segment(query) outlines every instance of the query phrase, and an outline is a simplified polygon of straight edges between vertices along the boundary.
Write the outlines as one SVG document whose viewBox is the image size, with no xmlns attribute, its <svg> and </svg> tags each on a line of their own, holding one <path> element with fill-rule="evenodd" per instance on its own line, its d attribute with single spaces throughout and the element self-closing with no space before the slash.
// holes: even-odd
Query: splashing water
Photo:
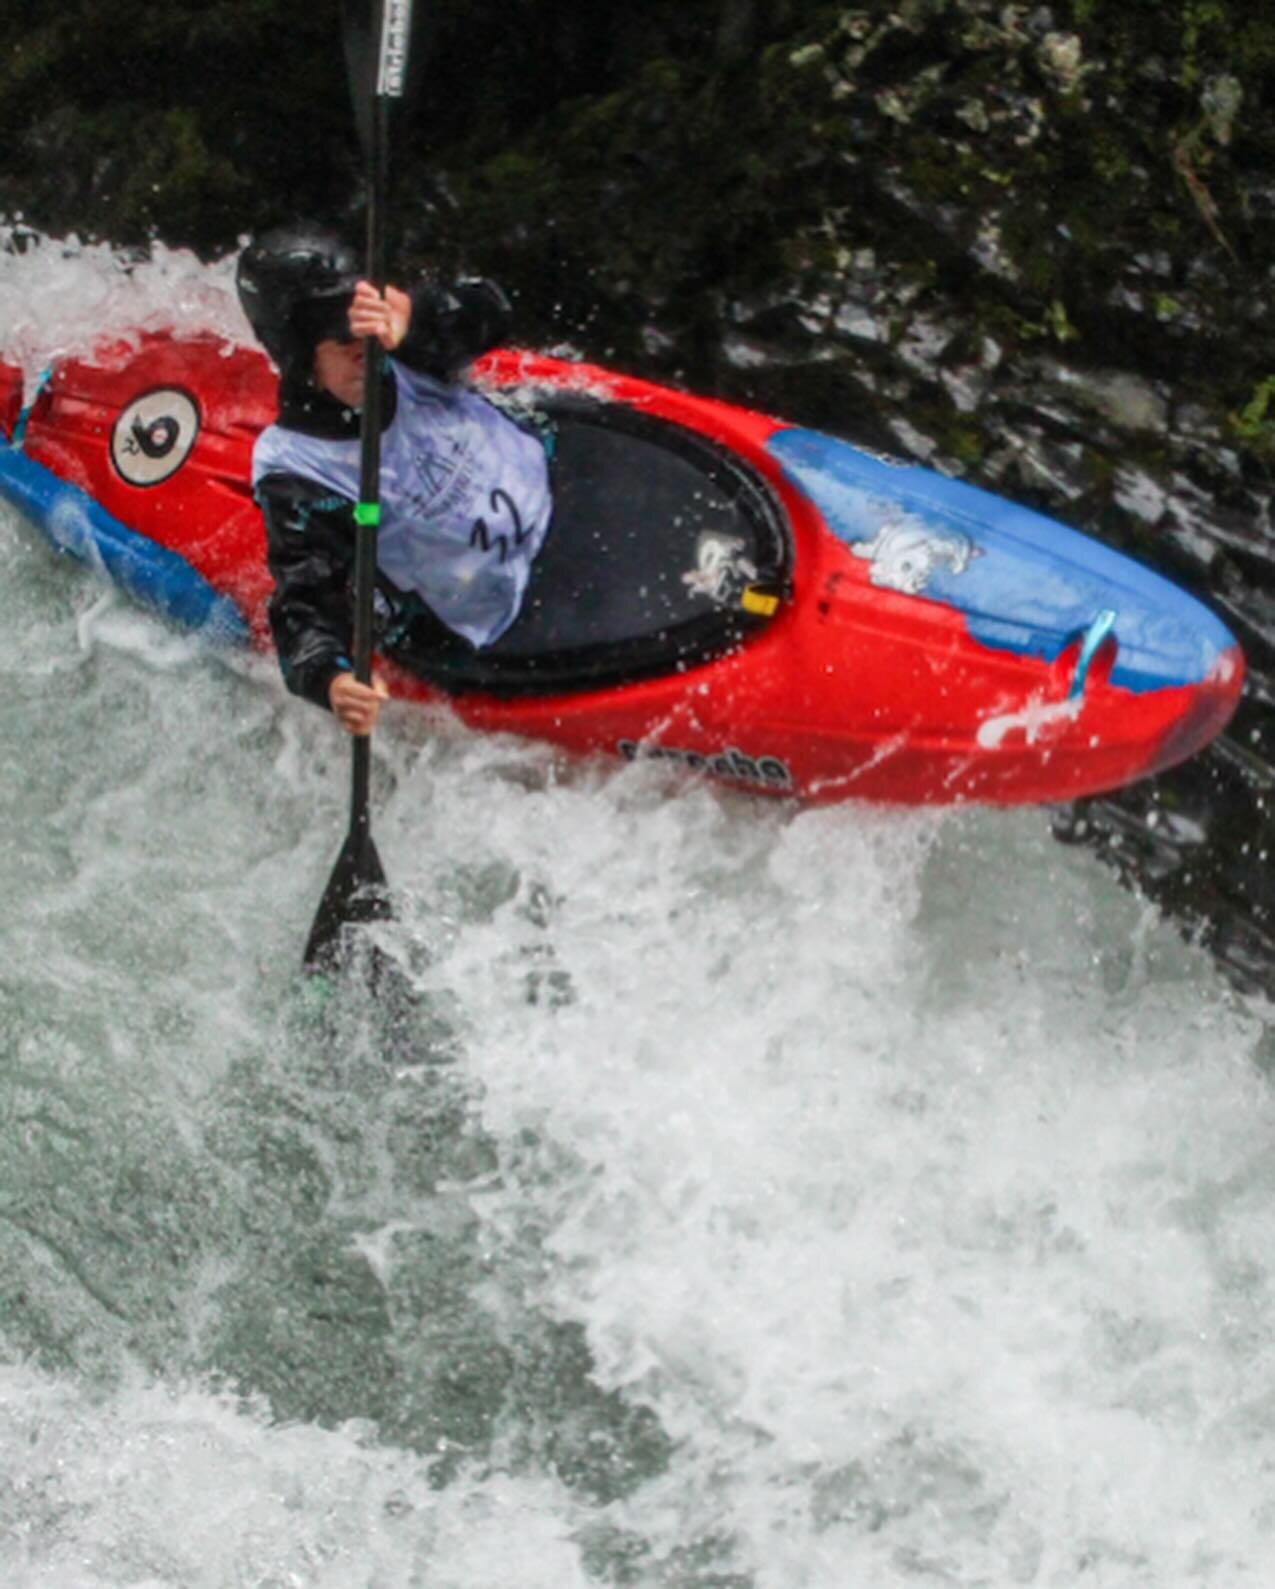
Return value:
<svg viewBox="0 0 1275 1589">
<path fill-rule="evenodd" d="M 0 219 L 0 354 L 32 380 L 57 356 L 90 356 L 96 344 L 137 338 L 139 333 L 173 330 L 207 331 L 233 342 L 253 341 L 234 289 L 234 255 L 206 267 L 189 251 L 154 242 L 146 256 L 75 238 L 50 239 Z"/>
<path fill-rule="evenodd" d="M 299 981 L 300 947 L 344 829 L 348 747 L 328 720 L 286 697 L 269 660 L 213 655 L 100 587 L 7 510 L 0 515 L 0 740 L 6 768 L 0 887 L 0 1582 L 21 1586 L 429 1585 L 431 1589 L 846 1589 L 853 1585 L 1266 1585 L 1275 1566 L 1268 1320 L 1275 1231 L 1275 1124 L 1264 1013 L 1225 990 L 1206 962 L 1084 856 L 1052 845 L 1040 813 L 799 812 L 671 779 L 657 767 L 575 765 L 391 705 L 375 749 L 376 836 L 401 908 L 383 940 L 411 992 L 391 1004 Z M 228 268 L 159 249 L 150 263 L 48 242 L 0 257 L 0 342 L 34 361 L 161 318 L 239 336 Z"/>
</svg>

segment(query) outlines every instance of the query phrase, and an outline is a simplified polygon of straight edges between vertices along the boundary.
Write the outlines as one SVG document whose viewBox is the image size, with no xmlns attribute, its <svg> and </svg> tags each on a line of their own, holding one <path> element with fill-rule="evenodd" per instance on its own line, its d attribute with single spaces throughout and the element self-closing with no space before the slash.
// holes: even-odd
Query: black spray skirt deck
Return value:
<svg viewBox="0 0 1275 1589">
<path fill-rule="evenodd" d="M 548 420 L 554 507 L 549 535 L 535 562 L 521 615 L 497 643 L 480 651 L 442 636 L 429 614 L 405 626 L 389 648 L 399 662 L 451 693 L 477 689 L 499 694 L 540 694 L 608 685 L 666 672 L 731 651 L 768 619 L 753 609 L 786 592 L 791 576 L 791 540 L 782 509 L 766 482 L 730 451 L 693 431 L 627 407 L 570 396 L 545 399 L 537 416 Z"/>
</svg>

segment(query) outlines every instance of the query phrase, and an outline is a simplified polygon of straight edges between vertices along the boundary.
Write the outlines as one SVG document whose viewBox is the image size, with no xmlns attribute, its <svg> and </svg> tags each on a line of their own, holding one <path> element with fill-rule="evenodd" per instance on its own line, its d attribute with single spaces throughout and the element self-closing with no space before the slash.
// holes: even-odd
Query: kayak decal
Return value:
<svg viewBox="0 0 1275 1589">
<path fill-rule="evenodd" d="M 692 594 L 705 597 L 718 604 L 725 605 L 737 601 L 747 586 L 758 577 L 758 569 L 744 554 L 745 543 L 741 538 L 703 532 L 698 539 L 696 555 L 697 565 L 695 569 L 682 575 L 682 581 Z"/>
<path fill-rule="evenodd" d="M 705 753 L 684 748 L 622 739 L 617 744 L 617 751 L 625 761 L 649 760 L 670 763 L 692 771 L 701 771 L 772 791 L 791 790 L 794 786 L 794 780 L 790 769 L 782 759 L 766 753 L 755 758 L 732 746 L 718 753 Z"/>
<path fill-rule="evenodd" d="M 984 750 L 1000 750 L 1011 735 L 1021 732 L 1026 746 L 1046 744 L 1058 739 L 1077 720 L 1084 705 L 1083 697 L 1070 697 L 1062 701 L 1047 702 L 1040 693 L 1033 695 L 1024 707 L 1016 711 L 1003 712 L 987 716 L 978 726 L 976 737 L 979 747 Z"/>
<path fill-rule="evenodd" d="M 128 484 L 143 488 L 155 486 L 171 478 L 187 460 L 198 436 L 200 426 L 198 405 L 187 392 L 178 388 L 164 387 L 147 392 L 127 405 L 118 416 L 111 435 L 110 456 L 115 469 Z"/>
<path fill-rule="evenodd" d="M 883 525 L 870 541 L 853 543 L 851 550 L 855 556 L 870 561 L 869 580 L 873 585 L 913 595 L 922 593 L 943 565 L 954 575 L 963 574 L 981 551 L 970 536 L 959 530 L 934 530 L 922 521 L 903 514 Z"/>
</svg>

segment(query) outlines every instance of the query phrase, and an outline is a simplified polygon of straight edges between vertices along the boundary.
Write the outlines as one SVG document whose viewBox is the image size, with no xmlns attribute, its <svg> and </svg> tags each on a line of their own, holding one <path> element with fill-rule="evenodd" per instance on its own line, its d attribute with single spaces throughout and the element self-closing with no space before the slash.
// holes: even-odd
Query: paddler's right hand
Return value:
<svg viewBox="0 0 1275 1589">
<path fill-rule="evenodd" d="M 408 293 L 388 285 L 382 296 L 369 282 L 360 281 L 355 288 L 348 315 L 351 334 L 357 338 L 377 337 L 387 351 L 393 351 L 403 340 L 409 328 L 412 315 L 412 301 Z"/>
<path fill-rule="evenodd" d="M 332 710 L 342 728 L 352 735 L 361 737 L 370 734 L 375 727 L 382 701 L 388 698 L 388 691 L 382 680 L 375 678 L 370 686 L 360 683 L 352 672 L 344 672 L 335 676 L 329 686 L 328 695 Z"/>
</svg>

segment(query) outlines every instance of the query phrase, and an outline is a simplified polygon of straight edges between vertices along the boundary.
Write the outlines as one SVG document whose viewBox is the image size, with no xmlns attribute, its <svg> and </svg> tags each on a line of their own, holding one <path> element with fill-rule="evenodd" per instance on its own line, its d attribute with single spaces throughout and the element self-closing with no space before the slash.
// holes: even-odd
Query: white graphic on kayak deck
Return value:
<svg viewBox="0 0 1275 1589">
<path fill-rule="evenodd" d="M 693 594 L 707 597 L 718 603 L 726 603 L 751 581 L 757 578 L 757 567 L 743 554 L 745 542 L 739 538 L 712 534 L 703 534 L 697 544 L 697 569 L 682 574 L 682 581 Z"/>
<path fill-rule="evenodd" d="M 873 585 L 915 595 L 924 590 L 941 564 L 954 574 L 961 575 L 981 552 L 971 537 L 958 530 L 949 529 L 937 530 L 916 519 L 900 517 L 884 523 L 872 539 L 852 545 L 853 555 L 870 561 L 869 580 Z"/>
</svg>

